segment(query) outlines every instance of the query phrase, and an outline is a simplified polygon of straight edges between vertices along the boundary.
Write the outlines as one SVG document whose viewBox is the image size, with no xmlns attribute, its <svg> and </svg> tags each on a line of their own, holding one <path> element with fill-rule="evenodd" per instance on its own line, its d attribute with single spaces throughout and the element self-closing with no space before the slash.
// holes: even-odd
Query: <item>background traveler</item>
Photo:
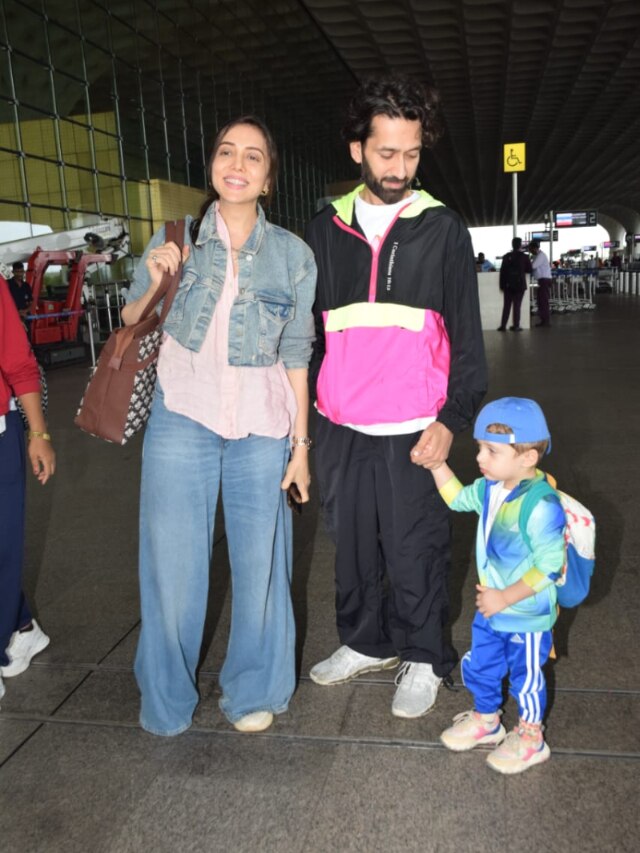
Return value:
<svg viewBox="0 0 640 853">
<path fill-rule="evenodd" d="M 530 242 L 529 249 L 533 256 L 531 263 L 533 275 L 538 285 L 537 300 L 539 322 L 535 323 L 537 327 L 546 327 L 550 326 L 550 310 L 549 301 L 552 283 L 552 275 L 548 257 L 540 248 L 540 243 L 534 240 Z"/>
<path fill-rule="evenodd" d="M 527 280 L 526 275 L 531 273 L 531 263 L 528 256 L 521 250 L 522 240 L 515 236 L 512 240 L 512 251 L 503 256 L 500 272 L 499 286 L 503 294 L 503 311 L 500 325 L 497 331 L 506 331 L 510 313 L 513 305 L 513 324 L 509 329 L 513 331 L 521 331 L 520 321 L 522 300 L 527 289 Z"/>
<path fill-rule="evenodd" d="M 495 266 L 489 261 L 485 257 L 484 253 L 480 252 L 479 251 L 476 263 L 476 268 L 478 272 L 490 272 L 495 271 Z"/>
<path fill-rule="evenodd" d="M 12 263 L 12 268 L 13 276 L 7 281 L 12 298 L 21 317 L 25 317 L 29 312 L 32 301 L 32 289 L 25 279 L 25 271 L 24 264 L 20 261 Z"/>
</svg>

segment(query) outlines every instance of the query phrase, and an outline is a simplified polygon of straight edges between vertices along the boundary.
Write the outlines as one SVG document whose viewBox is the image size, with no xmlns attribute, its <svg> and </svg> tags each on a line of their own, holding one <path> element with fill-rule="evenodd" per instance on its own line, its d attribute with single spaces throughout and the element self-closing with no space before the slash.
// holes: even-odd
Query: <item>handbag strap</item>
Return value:
<svg viewBox="0 0 640 853">
<path fill-rule="evenodd" d="M 165 223 L 165 242 L 174 242 L 178 247 L 181 257 L 181 261 L 173 277 L 170 273 L 165 272 L 159 287 L 143 311 L 138 322 L 148 318 L 164 296 L 164 301 L 160 317 L 159 325 L 162 325 L 168 314 L 180 283 L 182 273 L 182 254 L 184 243 L 185 220 L 169 221 Z"/>
<path fill-rule="evenodd" d="M 183 266 L 181 261 L 174 275 L 165 272 L 158 289 L 147 305 L 136 323 L 118 329 L 114 351 L 109 361 L 109 366 L 114 369 L 119 370 L 122 365 L 123 355 L 135 337 L 136 332 L 151 315 L 162 298 L 165 297 L 158 325 L 161 327 L 170 309 L 181 280 Z M 185 220 L 165 222 L 165 232 L 166 242 L 174 241 L 180 250 L 181 258 L 184 244 Z"/>
</svg>

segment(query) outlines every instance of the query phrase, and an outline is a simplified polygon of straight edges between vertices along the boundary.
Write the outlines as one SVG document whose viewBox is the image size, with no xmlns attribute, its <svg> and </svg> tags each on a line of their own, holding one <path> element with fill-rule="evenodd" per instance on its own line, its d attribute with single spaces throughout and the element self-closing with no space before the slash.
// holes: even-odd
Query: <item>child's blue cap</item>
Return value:
<svg viewBox="0 0 640 853">
<path fill-rule="evenodd" d="M 510 444 L 531 443 L 545 440 L 549 442 L 547 453 L 551 451 L 551 436 L 542 409 L 535 401 L 526 398 L 506 397 L 489 403 L 482 408 L 477 417 L 474 429 L 474 439 L 479 440 Z M 512 434 L 497 434 L 486 430 L 492 424 L 502 424 L 511 428 Z"/>
</svg>

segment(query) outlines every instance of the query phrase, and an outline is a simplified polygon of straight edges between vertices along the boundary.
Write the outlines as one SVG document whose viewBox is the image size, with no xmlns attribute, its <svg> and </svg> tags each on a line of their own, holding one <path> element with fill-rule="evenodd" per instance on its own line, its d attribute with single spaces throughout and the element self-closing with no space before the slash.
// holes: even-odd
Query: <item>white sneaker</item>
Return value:
<svg viewBox="0 0 640 853">
<path fill-rule="evenodd" d="M 364 655 L 353 650 L 347 646 L 343 645 L 327 659 L 315 665 L 310 671 L 310 678 L 316 683 L 322 685 L 332 685 L 346 682 L 362 674 L 366 673 L 395 668 L 399 662 L 398 657 L 380 658 Z"/>
<path fill-rule="evenodd" d="M 9 664 L 0 668 L 0 676 L 5 677 L 12 677 L 20 674 L 27 669 L 33 657 L 44 650 L 50 644 L 50 639 L 42 630 L 34 618 L 32 630 L 24 632 L 14 632 L 6 652 L 10 660 Z"/>
<path fill-rule="evenodd" d="M 256 711 L 242 717 L 233 724 L 236 730 L 245 733 L 251 733 L 264 731 L 270 727 L 273 721 L 273 713 L 266 711 Z"/>
<path fill-rule="evenodd" d="M 397 688 L 392 704 L 392 714 L 398 717 L 407 718 L 416 718 L 422 716 L 431 710 L 436 700 L 438 688 L 443 680 L 434 674 L 432 665 L 426 663 L 404 662 L 397 675 L 395 681 Z"/>
</svg>

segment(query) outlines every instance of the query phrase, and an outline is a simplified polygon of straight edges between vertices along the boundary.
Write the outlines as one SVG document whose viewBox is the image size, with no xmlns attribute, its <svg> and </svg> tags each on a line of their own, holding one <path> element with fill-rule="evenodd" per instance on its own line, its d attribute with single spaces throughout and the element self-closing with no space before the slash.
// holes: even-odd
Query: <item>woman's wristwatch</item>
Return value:
<svg viewBox="0 0 640 853">
<path fill-rule="evenodd" d="M 293 436 L 290 440 L 292 449 L 299 446 L 303 446 L 310 450 L 313 445 L 313 440 L 309 437 L 299 437 Z"/>
<path fill-rule="evenodd" d="M 30 440 L 36 438 L 40 438 L 45 440 L 51 442 L 51 435 L 47 432 L 28 430 L 27 433 L 27 439 Z"/>
</svg>

